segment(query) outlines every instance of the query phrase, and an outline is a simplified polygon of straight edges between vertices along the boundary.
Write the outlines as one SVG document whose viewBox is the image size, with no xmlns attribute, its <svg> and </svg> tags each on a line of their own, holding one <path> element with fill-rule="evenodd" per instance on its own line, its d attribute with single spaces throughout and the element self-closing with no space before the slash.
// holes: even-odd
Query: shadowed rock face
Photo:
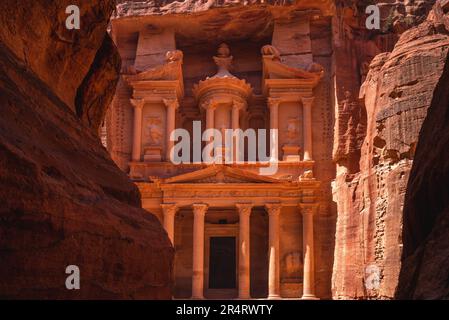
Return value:
<svg viewBox="0 0 449 320">
<path fill-rule="evenodd" d="M 0 101 L 3 110 L 0 119 L 0 276 L 0 298 L 87 298 L 171 298 L 173 250 L 168 238 L 156 218 L 140 208 L 140 197 L 137 189 L 113 163 L 97 137 L 97 129 L 113 94 L 120 66 L 120 60 L 113 44 L 105 35 L 108 19 L 114 7 L 114 1 L 85 1 L 81 7 L 81 31 L 70 31 L 65 28 L 65 9 L 72 1 L 21 1 L 19 5 L 14 1 L 7 0 L 0 3 Z M 65 287 L 67 265 L 78 265 L 81 275 L 81 290 L 68 291 Z"/>
<path fill-rule="evenodd" d="M 435 90 L 430 108 L 422 127 L 405 199 L 403 236 L 404 246 L 402 266 L 396 297 L 400 299 L 449 299 L 449 293 L 449 190 L 448 186 L 449 178 L 449 91 L 447 90 L 449 82 L 449 62 L 446 62 L 443 74 Z"/>
</svg>

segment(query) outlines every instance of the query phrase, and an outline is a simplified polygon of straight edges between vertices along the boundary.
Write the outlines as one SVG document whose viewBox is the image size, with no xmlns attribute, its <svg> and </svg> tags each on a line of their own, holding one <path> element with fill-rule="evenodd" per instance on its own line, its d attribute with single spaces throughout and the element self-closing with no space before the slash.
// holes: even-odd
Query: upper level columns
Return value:
<svg viewBox="0 0 449 320">
<path fill-rule="evenodd" d="M 167 111 L 166 116 L 167 114 L 166 123 L 166 161 L 170 161 L 171 159 L 171 153 L 173 149 L 174 143 L 174 141 L 171 141 L 170 137 L 171 133 L 175 130 L 176 126 L 175 124 L 176 110 L 179 106 L 178 100 L 176 99 L 163 99 L 163 101 L 166 107 Z"/>
<path fill-rule="evenodd" d="M 192 299 L 204 299 L 203 291 L 204 293 L 204 226 L 205 214 L 209 206 L 205 204 L 194 204 L 193 207 L 194 220 L 193 229 L 193 265 L 192 288 Z"/>
<path fill-rule="evenodd" d="M 241 111 L 244 107 L 246 105 L 242 102 L 235 100 L 234 99 L 232 106 L 232 127 L 234 134 L 234 152 L 233 150 L 234 158 L 235 163 L 239 160 L 240 154 L 240 135 L 238 131 L 235 130 L 240 129 L 240 109 Z"/>
<path fill-rule="evenodd" d="M 215 114 L 216 104 L 212 101 L 210 101 L 204 106 L 206 110 L 206 129 L 214 129 L 215 127 Z"/>
<path fill-rule="evenodd" d="M 130 101 L 134 108 L 134 113 L 133 134 L 133 138 L 132 157 L 132 161 L 139 162 L 141 159 L 142 132 L 142 119 L 143 107 L 145 103 L 144 99 L 131 99 Z"/>
<path fill-rule="evenodd" d="M 280 298 L 280 277 L 279 279 L 280 263 L 279 257 L 280 253 L 279 242 L 280 220 L 281 204 L 275 203 L 277 204 L 266 204 L 265 206 L 268 212 L 269 216 L 269 267 L 268 274 L 269 278 L 268 280 L 269 284 L 268 291 L 269 291 L 268 296 L 269 299 L 273 299 Z"/>
<path fill-rule="evenodd" d="M 174 245 L 174 222 L 176 213 L 178 210 L 178 206 L 175 204 L 163 204 L 161 205 L 163 212 L 163 225 L 173 245 Z"/>
<path fill-rule="evenodd" d="M 270 110 L 270 149 L 271 147 L 270 154 L 272 160 L 278 160 L 278 141 L 279 135 L 278 137 L 279 121 L 279 107 L 281 100 L 278 98 L 268 98 L 268 106 Z"/>
<path fill-rule="evenodd" d="M 314 97 L 301 97 L 302 102 L 303 106 L 303 124 L 304 146 L 304 161 L 310 161 L 313 159 L 312 152 L 312 106 L 314 101 Z"/>
<path fill-rule="evenodd" d="M 235 204 L 239 212 L 239 299 L 250 299 L 250 217 L 253 204 Z"/>
<path fill-rule="evenodd" d="M 303 274 L 304 272 L 303 281 L 303 299 L 316 299 L 315 293 L 314 272 L 314 225 L 313 220 L 318 204 L 300 204 L 300 209 L 302 213 L 303 219 L 303 241 L 304 263 Z"/>
</svg>

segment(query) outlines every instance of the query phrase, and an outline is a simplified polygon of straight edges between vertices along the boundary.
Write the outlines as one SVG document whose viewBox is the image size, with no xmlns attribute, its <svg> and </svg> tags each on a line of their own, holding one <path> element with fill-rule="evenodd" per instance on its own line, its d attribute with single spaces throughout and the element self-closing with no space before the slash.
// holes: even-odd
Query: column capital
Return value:
<svg viewBox="0 0 449 320">
<path fill-rule="evenodd" d="M 162 208 L 164 216 L 165 215 L 176 214 L 179 208 L 177 204 L 171 203 L 167 204 L 161 204 L 161 208 Z"/>
<path fill-rule="evenodd" d="M 233 100 L 233 101 L 232 105 L 233 109 L 242 110 L 245 108 L 246 104 L 245 102 L 237 100 Z"/>
<path fill-rule="evenodd" d="M 265 204 L 265 208 L 267 209 L 269 216 L 274 216 L 279 215 L 282 208 L 282 204 L 280 203 L 267 203 L 269 204 Z"/>
<path fill-rule="evenodd" d="M 272 107 L 278 107 L 281 102 L 281 98 L 277 98 L 271 97 L 267 99 L 268 105 L 268 106 L 271 110 Z"/>
<path fill-rule="evenodd" d="M 312 96 L 310 97 L 301 97 L 302 104 L 305 106 L 312 106 L 315 99 L 316 98 Z"/>
<path fill-rule="evenodd" d="M 249 216 L 251 213 L 252 209 L 254 205 L 251 203 L 237 203 L 235 205 L 238 210 L 240 215 Z"/>
<path fill-rule="evenodd" d="M 202 203 L 192 204 L 194 215 L 200 215 L 204 216 L 208 208 L 208 205 Z"/>
<path fill-rule="evenodd" d="M 298 205 L 303 215 L 310 215 L 308 214 L 314 215 L 316 212 L 319 206 L 319 204 L 315 203 L 301 203 Z"/>
<path fill-rule="evenodd" d="M 176 109 L 180 106 L 179 105 L 178 99 L 174 98 L 175 99 L 163 99 L 163 101 L 164 105 L 168 108 L 172 108 Z"/>
<path fill-rule="evenodd" d="M 202 101 L 200 107 L 206 110 L 211 109 L 211 110 L 215 110 L 218 104 L 218 102 L 214 99 L 209 99 Z"/>
<path fill-rule="evenodd" d="M 143 99 L 130 99 L 130 103 L 132 104 L 134 108 L 141 108 L 139 109 L 143 108 L 144 104 L 145 104 L 145 100 Z"/>
</svg>

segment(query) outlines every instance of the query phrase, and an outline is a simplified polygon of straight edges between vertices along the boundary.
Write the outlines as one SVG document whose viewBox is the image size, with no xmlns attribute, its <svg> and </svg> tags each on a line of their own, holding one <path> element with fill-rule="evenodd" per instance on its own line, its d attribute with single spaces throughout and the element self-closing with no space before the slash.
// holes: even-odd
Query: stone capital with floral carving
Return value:
<svg viewBox="0 0 449 320">
<path fill-rule="evenodd" d="M 172 108 L 177 109 L 179 107 L 179 103 L 177 99 L 163 99 L 163 101 L 164 105 L 168 108 Z"/>
<path fill-rule="evenodd" d="M 253 206 L 253 204 L 251 203 L 238 203 L 237 202 L 236 207 L 238 210 L 240 215 L 247 216 L 249 216 L 251 213 Z"/>
<path fill-rule="evenodd" d="M 280 214 L 282 208 L 282 204 L 280 203 L 268 203 L 270 204 L 265 204 L 265 207 L 268 212 L 269 216 L 275 216 Z"/>
<path fill-rule="evenodd" d="M 194 215 L 197 216 L 204 216 L 207 211 L 209 205 L 201 203 L 199 204 L 193 204 L 192 206 Z"/>
<path fill-rule="evenodd" d="M 246 102 L 245 102 L 238 100 L 234 99 L 233 102 L 232 106 L 238 110 L 242 110 L 245 109 L 246 105 Z"/>
<path fill-rule="evenodd" d="M 267 99 L 268 105 L 268 106 L 270 109 L 274 107 L 278 108 L 281 102 L 281 99 L 279 98 L 269 98 Z"/>
<path fill-rule="evenodd" d="M 315 203 L 300 203 L 299 206 L 300 210 L 303 215 L 314 215 L 316 212 L 319 206 L 319 204 Z"/>
<path fill-rule="evenodd" d="M 164 216 L 170 215 L 169 216 L 173 215 L 174 216 L 179 209 L 179 208 L 176 204 L 172 203 L 174 204 L 161 204 L 161 207 L 163 211 Z"/>
<path fill-rule="evenodd" d="M 213 109 L 214 111 L 218 105 L 218 101 L 214 99 L 206 99 L 208 100 L 204 100 L 201 104 L 201 108 L 205 109 L 205 110 L 209 109 Z"/>
<path fill-rule="evenodd" d="M 315 99 L 315 97 L 301 97 L 302 104 L 305 106 L 310 106 L 310 108 L 313 104 Z"/>
<path fill-rule="evenodd" d="M 130 102 L 134 108 L 143 108 L 144 104 L 145 104 L 145 100 L 143 99 L 130 99 Z"/>
</svg>

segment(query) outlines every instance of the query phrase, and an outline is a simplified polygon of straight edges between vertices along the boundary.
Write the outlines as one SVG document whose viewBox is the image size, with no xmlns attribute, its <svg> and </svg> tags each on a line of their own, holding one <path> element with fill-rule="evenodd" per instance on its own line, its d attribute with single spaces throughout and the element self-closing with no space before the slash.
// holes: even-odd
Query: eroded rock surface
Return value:
<svg viewBox="0 0 449 320">
<path fill-rule="evenodd" d="M 395 292 L 400 266 L 400 259 L 402 252 L 402 212 L 407 184 L 414 157 L 416 145 L 420 138 L 420 130 L 433 96 L 433 91 L 442 72 L 449 46 L 448 33 L 444 26 L 446 16 L 439 2 L 424 23 L 403 33 L 392 52 L 379 55 L 371 62 L 360 96 L 366 109 L 367 117 L 366 137 L 361 145 L 361 155 L 359 163 L 351 163 L 357 156 L 343 158 L 345 148 L 341 146 L 341 142 L 337 140 L 337 177 L 334 186 L 335 199 L 338 205 L 338 214 L 333 283 L 333 293 L 335 298 L 392 298 Z M 348 129 L 357 132 L 357 126 L 347 124 Z M 335 139 L 340 139 L 345 134 L 337 134 Z M 353 139 L 358 135 L 350 135 Z"/>
<path fill-rule="evenodd" d="M 108 96 L 100 90 L 113 91 L 120 65 L 113 45 L 105 36 L 108 19 L 114 7 L 114 1 L 88 1 L 81 5 L 83 28 L 78 32 L 65 29 L 65 8 L 71 1 L 5 1 L 0 4 L 0 100 L 2 113 L 0 120 L 0 298 L 65 298 L 69 299 L 140 298 L 171 298 L 171 291 L 173 250 L 166 234 L 155 217 L 140 208 L 140 197 L 137 189 L 115 165 L 97 137 L 96 131 L 109 100 Z M 67 265 L 78 265 L 81 273 L 81 289 L 70 291 L 65 286 Z M 77 117 L 75 96 L 82 111 Z"/>
<path fill-rule="evenodd" d="M 448 267 L 449 263 L 449 190 L 447 185 L 449 180 L 449 168 L 448 164 L 449 154 L 449 92 L 447 88 L 449 81 L 449 64 L 447 61 L 443 74 L 435 90 L 430 108 L 426 119 L 423 124 L 418 144 L 405 198 L 403 238 L 404 245 L 402 266 L 396 298 L 402 299 L 449 299 L 449 271 Z"/>
</svg>

